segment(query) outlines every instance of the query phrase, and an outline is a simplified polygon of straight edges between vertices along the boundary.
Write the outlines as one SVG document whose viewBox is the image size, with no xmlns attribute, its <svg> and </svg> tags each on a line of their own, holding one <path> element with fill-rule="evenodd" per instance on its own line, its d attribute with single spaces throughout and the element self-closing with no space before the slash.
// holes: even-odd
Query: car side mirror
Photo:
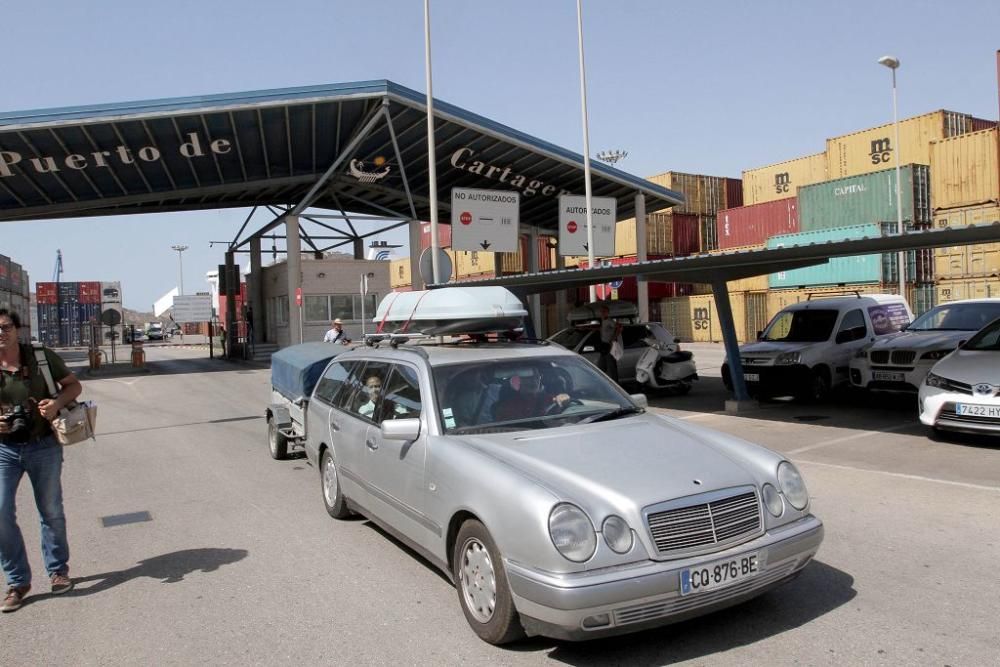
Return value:
<svg viewBox="0 0 1000 667">
<path fill-rule="evenodd" d="M 584 346 L 581 350 L 582 353 L 594 352 L 595 350 L 594 346 L 586 345 L 588 346 Z"/>
<path fill-rule="evenodd" d="M 761 330 L 756 332 L 756 339 L 758 340 L 762 340 L 763 338 L 763 331 Z"/>
<path fill-rule="evenodd" d="M 382 437 L 386 440 L 393 440 L 412 441 L 419 437 L 421 428 L 421 421 L 417 418 L 409 418 L 405 419 L 389 419 L 381 422 L 380 427 Z"/>
<path fill-rule="evenodd" d="M 630 394 L 629 396 L 632 401 L 639 407 L 643 409 L 648 409 L 648 400 L 647 396 L 643 393 L 638 393 L 636 394 Z"/>
</svg>

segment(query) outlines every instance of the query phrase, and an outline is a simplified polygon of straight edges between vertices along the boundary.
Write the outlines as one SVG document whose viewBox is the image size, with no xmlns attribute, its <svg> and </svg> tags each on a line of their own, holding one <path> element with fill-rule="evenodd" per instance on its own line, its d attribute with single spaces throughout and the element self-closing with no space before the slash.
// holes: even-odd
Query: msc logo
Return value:
<svg viewBox="0 0 1000 667">
<path fill-rule="evenodd" d="M 790 175 L 786 172 L 775 174 L 775 190 L 776 194 L 787 193 L 791 184 Z"/>
<path fill-rule="evenodd" d="M 893 150 L 890 140 L 888 137 L 880 139 L 871 141 L 871 150 L 870 155 L 872 164 L 876 165 L 888 163 L 891 159 L 891 154 Z"/>
<path fill-rule="evenodd" d="M 696 307 L 693 311 L 693 326 L 695 330 L 705 330 L 710 328 L 711 319 L 709 309 L 701 307 Z"/>
</svg>

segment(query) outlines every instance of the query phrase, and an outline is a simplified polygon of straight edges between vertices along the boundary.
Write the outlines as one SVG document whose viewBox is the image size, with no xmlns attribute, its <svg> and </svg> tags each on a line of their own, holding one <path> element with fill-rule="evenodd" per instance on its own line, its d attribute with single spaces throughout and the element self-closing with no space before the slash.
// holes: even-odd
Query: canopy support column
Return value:
<svg viewBox="0 0 1000 667">
<path fill-rule="evenodd" d="M 744 379 L 743 369 L 739 352 L 739 345 L 736 334 L 727 284 L 726 280 L 713 280 L 712 285 L 713 293 L 723 337 L 724 345 L 731 378 L 735 402 L 727 401 L 726 406 L 727 411 L 738 411 L 741 407 L 745 409 L 751 403 Z"/>
<path fill-rule="evenodd" d="M 421 253 L 422 232 L 421 227 L 422 223 L 418 220 L 413 220 L 409 226 L 409 244 L 410 258 L 411 288 L 416 291 L 425 289 L 425 285 L 419 272 L 419 261 Z"/>
<path fill-rule="evenodd" d="M 294 345 L 303 342 L 303 335 L 301 323 L 301 306 L 297 303 L 296 296 L 301 286 L 301 247 L 299 229 L 299 215 L 289 215 L 285 217 L 286 231 L 286 260 L 289 313 L 288 322 L 289 340 L 288 345 Z"/>
<path fill-rule="evenodd" d="M 546 324 L 541 315 L 541 307 L 540 294 L 536 293 L 528 297 L 528 307 L 536 338 L 544 338 L 553 332 L 548 332 Z M 527 228 L 528 232 L 527 245 L 527 270 L 531 273 L 537 273 L 539 269 L 538 244 L 538 230 L 534 225 Z"/>
<path fill-rule="evenodd" d="M 235 358 L 234 350 L 236 343 L 236 323 L 237 319 L 236 308 L 236 298 L 240 291 L 240 277 L 235 260 L 235 252 L 231 250 L 225 253 L 225 288 L 226 304 L 225 321 L 226 343 L 224 354 L 227 359 Z M 229 279 L 235 277 L 234 281 Z"/>
<path fill-rule="evenodd" d="M 253 314 L 252 342 L 255 344 L 263 340 L 262 332 L 266 331 L 265 312 L 263 301 L 262 247 L 260 237 L 253 237 L 250 242 L 250 282 L 248 286 L 248 298 Z"/>
<path fill-rule="evenodd" d="M 647 234 L 645 196 L 641 192 L 635 195 L 635 212 L 637 255 L 637 262 L 643 262 L 647 260 Z M 650 322 L 650 317 L 648 283 L 643 276 L 637 276 L 637 303 L 639 322 Z"/>
</svg>

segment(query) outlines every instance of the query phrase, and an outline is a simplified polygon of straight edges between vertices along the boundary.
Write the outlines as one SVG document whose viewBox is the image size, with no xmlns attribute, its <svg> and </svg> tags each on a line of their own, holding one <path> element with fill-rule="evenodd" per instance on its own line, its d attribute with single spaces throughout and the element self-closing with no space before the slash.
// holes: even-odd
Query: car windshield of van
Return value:
<svg viewBox="0 0 1000 667">
<path fill-rule="evenodd" d="M 635 405 L 626 393 L 591 364 L 580 357 L 563 355 L 461 363 L 434 367 L 433 372 L 438 408 L 444 432 L 450 434 L 494 433 L 532 429 L 548 429 L 573 424 L 620 418 L 644 411 Z"/>
<path fill-rule="evenodd" d="M 966 343 L 962 348 L 963 350 L 982 351 L 1000 351 L 1000 319 L 997 319 L 981 330 Z"/>
<path fill-rule="evenodd" d="M 984 303 L 962 303 L 942 304 L 925 313 L 915 320 L 906 330 L 910 331 L 944 331 L 948 330 L 959 331 L 978 331 L 987 324 L 1000 317 L 1000 302 L 988 302 Z"/>
<path fill-rule="evenodd" d="M 761 340 L 781 342 L 820 342 L 828 340 L 831 335 L 838 316 L 838 310 L 809 309 L 805 310 L 783 311 L 774 318 L 763 334 Z"/>
</svg>

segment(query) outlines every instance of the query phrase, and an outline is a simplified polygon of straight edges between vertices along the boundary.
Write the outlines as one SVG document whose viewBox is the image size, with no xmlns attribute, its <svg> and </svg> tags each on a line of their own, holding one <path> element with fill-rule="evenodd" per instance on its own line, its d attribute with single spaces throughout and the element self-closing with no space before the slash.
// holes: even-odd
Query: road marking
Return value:
<svg viewBox="0 0 1000 667">
<path fill-rule="evenodd" d="M 926 481 L 977 490 L 1000 492 L 1000 486 L 989 486 L 955 481 L 910 474 L 900 473 L 826 463 L 811 461 L 799 460 L 800 464 L 812 465 L 850 471 L 871 473 L 918 481 Z"/>
<path fill-rule="evenodd" d="M 792 450 L 786 453 L 792 455 L 801 453 L 849 441 L 868 437 L 875 434 L 896 432 L 915 426 L 914 422 L 905 422 L 900 424 L 883 429 L 862 431 L 854 434 L 837 438 L 822 441 Z"/>
</svg>

